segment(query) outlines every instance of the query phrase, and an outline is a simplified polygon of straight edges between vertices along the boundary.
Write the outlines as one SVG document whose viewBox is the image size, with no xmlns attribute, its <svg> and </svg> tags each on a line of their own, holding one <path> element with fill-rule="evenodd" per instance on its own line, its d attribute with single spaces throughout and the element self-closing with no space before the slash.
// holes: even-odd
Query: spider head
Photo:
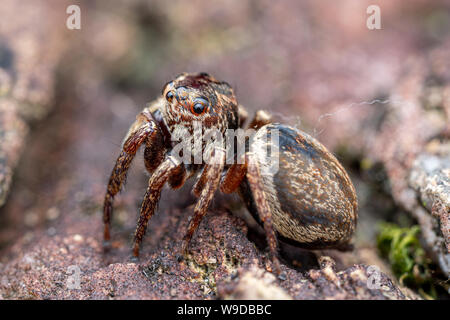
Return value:
<svg viewBox="0 0 450 320">
<path fill-rule="evenodd" d="M 171 131 L 175 130 L 181 126 L 186 128 L 192 133 L 193 123 L 196 121 L 201 122 L 202 127 L 206 129 L 215 128 L 223 133 L 227 128 L 236 129 L 238 122 L 237 102 L 232 88 L 225 82 L 220 82 L 213 77 L 206 73 L 197 73 L 193 74 L 183 73 L 173 80 L 167 83 L 162 92 L 165 102 L 165 108 L 162 109 L 165 121 Z"/>
</svg>

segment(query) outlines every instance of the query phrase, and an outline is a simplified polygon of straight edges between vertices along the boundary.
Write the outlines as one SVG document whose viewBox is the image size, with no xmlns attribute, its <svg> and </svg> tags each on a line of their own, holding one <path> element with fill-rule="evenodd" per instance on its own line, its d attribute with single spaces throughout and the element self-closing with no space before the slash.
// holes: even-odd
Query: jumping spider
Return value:
<svg viewBox="0 0 450 320">
<path fill-rule="evenodd" d="M 182 128 L 187 128 L 192 135 L 194 121 L 201 121 L 204 128 L 216 127 L 223 133 L 228 129 L 236 129 L 243 126 L 247 118 L 247 112 L 238 104 L 232 88 L 226 82 L 222 82 L 205 73 L 193 74 L 184 73 L 165 85 L 161 96 L 142 111 L 130 128 L 123 143 L 123 147 L 110 177 L 104 201 L 104 239 L 106 244 L 110 239 L 110 226 L 114 196 L 120 191 L 133 158 L 141 145 L 145 143 L 144 160 L 146 168 L 151 175 L 141 208 L 134 239 L 133 256 L 139 257 L 139 249 L 149 221 L 156 209 L 163 187 L 167 181 L 172 189 L 180 188 L 188 178 L 199 175 L 192 193 L 199 198 L 182 243 L 182 253 L 186 253 L 190 241 L 206 212 L 215 192 L 218 188 L 225 193 L 238 193 L 254 217 L 264 228 L 276 272 L 280 275 L 280 267 L 277 255 L 277 239 L 305 248 L 315 249 L 328 248 L 343 248 L 348 244 L 356 226 L 357 216 L 357 200 L 354 187 L 345 170 L 334 156 L 317 140 L 294 128 L 272 122 L 272 117 L 266 112 L 259 110 L 247 127 L 256 129 L 253 152 L 245 152 L 243 163 L 225 164 L 226 155 L 223 147 L 215 147 L 211 154 L 214 161 L 209 164 L 185 164 L 172 155 L 173 146 L 172 135 Z M 278 151 L 279 167 L 276 174 L 269 170 L 259 155 L 267 145 L 260 143 L 262 136 L 275 130 L 279 133 L 279 147 Z"/>
</svg>

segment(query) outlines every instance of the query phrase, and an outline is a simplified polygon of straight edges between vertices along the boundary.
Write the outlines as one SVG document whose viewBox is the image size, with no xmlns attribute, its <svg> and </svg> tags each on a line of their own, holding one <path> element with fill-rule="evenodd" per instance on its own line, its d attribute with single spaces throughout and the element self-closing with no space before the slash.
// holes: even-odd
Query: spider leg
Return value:
<svg viewBox="0 0 450 320">
<path fill-rule="evenodd" d="M 122 150 L 117 160 L 110 176 L 104 200 L 104 209 L 103 213 L 104 229 L 104 236 L 105 244 L 107 244 L 110 239 L 110 227 L 114 197 L 121 189 L 126 179 L 127 172 L 136 153 L 139 148 L 144 141 L 147 141 L 148 145 L 151 145 L 153 141 L 159 140 L 161 134 L 157 125 L 150 114 L 145 110 L 138 115 L 136 120 L 130 128 L 123 144 Z"/>
<path fill-rule="evenodd" d="M 196 197 L 199 197 L 201 192 L 203 189 L 205 185 L 207 180 L 208 164 L 206 164 L 202 173 L 197 181 L 194 186 L 192 192 Z M 248 117 L 248 113 L 246 109 L 241 105 L 238 105 L 239 123 L 239 128 L 243 128 L 246 121 L 247 121 Z M 227 193 L 233 193 L 231 192 L 224 192 Z"/>
<path fill-rule="evenodd" d="M 242 128 L 243 128 L 245 123 L 248 118 L 248 113 L 246 109 L 241 105 L 238 105 L 239 124 L 239 127 Z"/>
<path fill-rule="evenodd" d="M 168 183 L 171 188 L 175 190 L 181 188 L 184 184 L 188 177 L 189 176 L 183 163 L 177 167 L 169 178 L 169 179 Z"/>
<path fill-rule="evenodd" d="M 168 156 L 158 168 L 153 173 L 149 180 L 148 187 L 143 200 L 140 212 L 140 216 L 137 225 L 134 238 L 133 256 L 137 258 L 139 255 L 139 248 L 146 230 L 149 219 L 151 218 L 155 211 L 160 198 L 162 189 L 165 184 L 171 177 L 180 173 L 179 166 L 185 166 L 172 156 Z"/>
<path fill-rule="evenodd" d="M 277 247 L 278 249 L 276 234 L 272 221 L 272 216 L 269 205 L 265 196 L 259 167 L 258 163 L 251 153 L 246 153 L 247 173 L 247 177 L 258 213 L 263 224 L 273 263 L 277 274 L 281 276 L 281 270 L 279 261 L 277 257 Z"/>
<path fill-rule="evenodd" d="M 212 162 L 204 167 L 204 171 L 202 172 L 202 176 L 205 175 L 206 179 L 205 185 L 201 191 L 199 198 L 194 209 L 194 214 L 189 224 L 187 232 L 183 238 L 182 249 L 182 253 L 186 254 L 189 243 L 194 233 L 198 227 L 202 219 L 205 215 L 216 190 L 218 188 L 222 171 L 224 167 L 226 151 L 222 148 L 215 148 L 213 155 Z"/>
<path fill-rule="evenodd" d="M 220 185 L 220 190 L 226 194 L 230 194 L 236 191 L 244 179 L 247 172 L 247 164 L 246 163 L 242 164 L 234 164 L 229 167 L 222 179 Z"/>
<path fill-rule="evenodd" d="M 197 181 L 194 185 L 192 191 L 193 195 L 197 197 L 197 199 L 200 195 L 206 184 L 208 179 L 209 165 L 210 164 L 206 164 L 203 169 L 198 180 Z"/>
<path fill-rule="evenodd" d="M 260 110 L 256 112 L 254 117 L 248 126 L 248 129 L 254 129 L 256 130 L 267 124 L 272 123 L 273 119 L 272 115 L 268 112 L 263 110 Z"/>
</svg>

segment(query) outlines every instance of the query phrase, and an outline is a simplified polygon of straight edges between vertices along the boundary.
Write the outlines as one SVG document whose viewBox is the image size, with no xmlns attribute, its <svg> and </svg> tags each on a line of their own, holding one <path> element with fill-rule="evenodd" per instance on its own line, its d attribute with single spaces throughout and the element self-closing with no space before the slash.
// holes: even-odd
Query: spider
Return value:
<svg viewBox="0 0 450 320">
<path fill-rule="evenodd" d="M 267 111 L 258 111 L 246 127 L 257 131 L 241 157 L 233 150 L 235 158 L 243 159 L 228 165 L 225 147 L 215 143 L 210 151 L 210 161 L 194 164 L 181 161 L 173 154 L 177 143 L 173 136 L 179 136 L 183 129 L 187 129 L 190 135 L 195 135 L 193 122 L 201 122 L 203 130 L 215 128 L 224 136 L 227 129 L 243 128 L 249 115 L 244 108 L 238 104 L 233 90 L 229 84 L 218 80 L 206 73 L 187 74 L 183 73 L 165 85 L 159 98 L 154 101 L 139 114 L 127 133 L 109 180 L 104 201 L 104 238 L 106 246 L 110 239 L 110 228 L 114 198 L 125 182 L 128 169 L 140 146 L 145 144 L 144 157 L 145 166 L 150 175 L 134 237 L 133 256 L 138 257 L 141 243 L 149 220 L 155 212 L 164 185 L 168 183 L 171 188 L 178 189 L 191 177 L 198 177 L 192 192 L 198 199 L 181 245 L 181 253 L 186 255 L 190 240 L 202 220 L 217 189 L 227 194 L 237 192 L 252 215 L 264 228 L 275 271 L 281 273 L 280 263 L 277 257 L 278 239 L 300 247 L 312 249 L 333 248 L 342 249 L 347 247 L 356 226 L 358 205 L 354 187 L 345 170 L 336 158 L 318 141 L 305 133 L 286 125 L 272 122 L 272 117 Z M 278 147 L 272 155 L 278 158 L 278 171 L 271 170 L 261 155 L 270 143 L 264 137 L 275 133 L 279 136 Z M 209 147 L 202 143 L 201 148 L 203 152 Z"/>
</svg>

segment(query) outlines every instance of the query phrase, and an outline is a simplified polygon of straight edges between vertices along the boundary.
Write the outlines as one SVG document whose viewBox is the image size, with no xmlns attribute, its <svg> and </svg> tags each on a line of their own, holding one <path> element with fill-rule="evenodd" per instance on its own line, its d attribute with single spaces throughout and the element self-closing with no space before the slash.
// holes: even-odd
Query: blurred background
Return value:
<svg viewBox="0 0 450 320">
<path fill-rule="evenodd" d="M 354 264 L 376 265 L 398 285 L 410 288 L 413 296 L 419 298 L 448 298 L 449 255 L 450 103 L 450 3 L 444 0 L 376 1 L 356 0 L 334 1 L 180 1 L 117 1 L 25 1 L 1 0 L 0 13 L 0 298 L 103 298 L 102 294 L 63 292 L 55 283 L 63 282 L 66 267 L 75 264 L 83 266 L 87 273 L 107 272 L 109 263 L 125 263 L 147 179 L 141 156 L 137 155 L 125 190 L 117 197 L 114 222 L 115 252 L 100 259 L 102 202 L 108 177 L 128 128 L 145 104 L 159 96 L 163 85 L 182 72 L 207 72 L 231 84 L 239 101 L 251 114 L 260 109 L 271 110 L 277 121 L 292 125 L 314 136 L 333 152 L 349 171 L 358 193 L 360 205 L 360 218 L 353 253 L 329 253 L 336 261 L 338 270 L 344 270 Z M 170 241 L 175 229 L 170 227 L 179 217 L 171 211 L 194 204 L 188 185 L 178 192 L 165 190 L 158 215 L 150 221 L 142 261 L 151 261 L 159 242 Z M 214 208 L 225 207 L 248 222 L 250 241 L 264 243 L 261 233 L 234 196 L 229 198 L 217 195 Z M 81 29 L 68 30 L 66 7 L 73 3 L 81 8 Z M 370 30 L 366 23 L 370 15 L 366 10 L 373 3 L 381 8 L 381 29 Z M 121 291 L 122 298 L 168 298 L 138 285 L 133 294 Z M 296 266 L 305 254 L 286 247 L 285 259 L 294 271 L 307 272 Z M 190 289 L 171 297 L 190 298 Z M 288 284 L 283 284 L 293 298 L 300 298 Z M 213 287 L 213 297 L 222 297 Z M 190 210 L 182 215 L 187 220 Z M 87 279 L 94 291 L 97 287 Z"/>
</svg>

